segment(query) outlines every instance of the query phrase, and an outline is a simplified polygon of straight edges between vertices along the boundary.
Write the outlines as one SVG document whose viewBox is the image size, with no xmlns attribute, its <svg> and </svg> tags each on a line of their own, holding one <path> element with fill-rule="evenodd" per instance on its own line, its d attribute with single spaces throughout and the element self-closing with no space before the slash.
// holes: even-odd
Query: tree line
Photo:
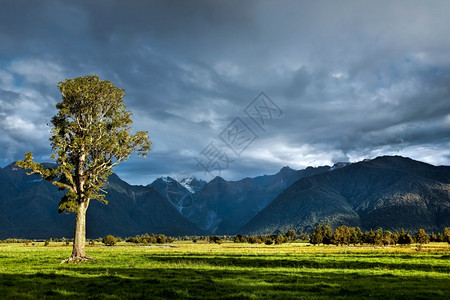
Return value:
<svg viewBox="0 0 450 300">
<path fill-rule="evenodd" d="M 289 242 L 299 239 L 300 240 L 308 240 L 309 236 L 310 235 L 302 233 L 298 235 L 295 230 L 288 230 L 284 235 L 280 234 L 266 235 L 252 235 L 244 236 L 239 234 L 234 237 L 233 241 L 236 243 L 264 244 L 269 245 L 275 244 L 278 245 Z"/>
<path fill-rule="evenodd" d="M 368 244 L 384 246 L 400 244 L 412 244 L 410 243 L 426 244 L 430 242 L 446 242 L 450 243 L 450 227 L 444 229 L 442 233 L 429 235 L 424 229 L 418 229 L 414 235 L 407 234 L 402 228 L 400 232 L 397 231 L 393 232 L 379 228 L 374 231 L 372 229 L 363 233 L 359 227 L 349 227 L 344 225 L 338 227 L 333 231 L 329 225 L 319 225 L 314 228 L 313 234 L 311 234 L 309 242 L 314 245 L 325 244 L 346 245 L 355 244 Z"/>
<path fill-rule="evenodd" d="M 112 246 L 119 242 L 124 241 L 137 244 L 160 244 L 171 243 L 176 240 L 183 241 L 191 241 L 195 243 L 200 241 L 211 243 L 221 244 L 225 241 L 232 241 L 236 243 L 264 244 L 269 245 L 273 244 L 278 245 L 289 242 L 298 241 L 305 241 L 315 245 L 325 244 L 326 245 L 346 245 L 367 244 L 383 246 L 402 244 L 409 244 L 413 243 L 424 244 L 431 242 L 448 242 L 450 245 L 450 227 L 445 228 L 442 232 L 435 234 L 429 234 L 423 229 L 418 229 L 416 233 L 412 235 L 402 230 L 393 232 L 379 228 L 376 231 L 370 230 L 363 233 L 359 227 L 349 227 L 345 225 L 338 227 L 334 230 L 328 225 L 318 225 L 314 229 L 312 234 L 302 233 L 297 234 L 295 230 L 289 230 L 284 234 L 260 235 L 244 235 L 238 234 L 234 236 L 183 236 L 175 238 L 161 234 L 144 234 L 126 238 L 116 237 L 109 235 L 102 238 L 88 240 L 90 245 L 95 245 L 96 242 Z M 61 242 L 67 245 L 74 240 L 63 238 L 52 238 L 48 240 L 33 240 L 25 239 L 9 238 L 4 240 L 0 240 L 0 243 L 16 243 L 35 244 L 35 242 L 46 242 L 46 246 L 51 242 Z"/>
</svg>

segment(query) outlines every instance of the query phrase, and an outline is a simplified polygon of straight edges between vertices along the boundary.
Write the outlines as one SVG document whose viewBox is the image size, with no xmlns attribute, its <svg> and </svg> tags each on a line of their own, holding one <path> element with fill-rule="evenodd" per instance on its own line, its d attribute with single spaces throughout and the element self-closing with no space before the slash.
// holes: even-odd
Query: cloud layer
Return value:
<svg viewBox="0 0 450 300">
<path fill-rule="evenodd" d="M 131 183 L 146 184 L 158 176 L 191 173 L 206 179 L 211 178 L 198 164 L 198 159 L 208 159 L 203 150 L 213 141 L 220 158 L 228 157 L 228 166 L 219 173 L 228 180 L 274 172 L 285 165 L 300 169 L 309 165 L 331 164 L 338 161 L 354 161 L 386 154 L 399 154 L 436 164 L 450 164 L 450 38 L 449 4 L 441 1 L 364 1 L 303 1 L 198 1 L 194 2 L 178 1 L 45 1 L 37 3 L 26 1 L 5 1 L 0 12 L 0 160 L 2 167 L 31 150 L 40 161 L 48 161 L 50 155 L 48 122 L 56 111 L 54 107 L 61 97 L 55 85 L 64 79 L 89 74 L 96 74 L 126 90 L 126 105 L 134 114 L 135 130 L 148 130 L 154 147 L 146 160 L 132 158 L 117 168 L 116 172 Z M 237 116 L 258 136 L 239 156 L 230 150 L 219 136 Z M 261 91 L 265 92 L 284 113 L 269 121 L 262 130 L 245 114 L 244 109 Z"/>
</svg>

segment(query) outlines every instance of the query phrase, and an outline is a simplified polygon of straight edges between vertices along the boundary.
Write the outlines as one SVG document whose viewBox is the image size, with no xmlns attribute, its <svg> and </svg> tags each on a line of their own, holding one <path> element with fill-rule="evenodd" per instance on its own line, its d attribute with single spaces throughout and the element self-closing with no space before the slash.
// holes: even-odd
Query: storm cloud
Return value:
<svg viewBox="0 0 450 300">
<path fill-rule="evenodd" d="M 219 175 L 230 180 L 276 172 L 285 165 L 298 169 L 308 166 L 328 165 L 340 161 L 356 161 L 381 155 L 399 154 L 437 165 L 450 164 L 450 32 L 449 3 L 440 1 L 148 1 L 2 1 L 0 13 L 0 156 L 1 167 L 22 158 L 25 152 L 32 151 L 38 161 L 50 161 L 48 122 L 56 112 L 55 105 L 60 99 L 57 82 L 94 73 L 126 90 L 125 101 L 133 116 L 135 130 L 148 130 L 153 148 L 146 159 L 133 158 L 116 168 L 116 173 L 130 183 L 147 184 L 161 175 L 193 174 L 207 180 L 212 177 L 198 164 L 210 143 L 229 159 Z M 219 136 L 237 116 L 258 137 L 237 155 Z M 282 111 L 281 116 L 266 120 L 265 128 L 260 127 L 243 111 L 263 90 Z"/>
</svg>

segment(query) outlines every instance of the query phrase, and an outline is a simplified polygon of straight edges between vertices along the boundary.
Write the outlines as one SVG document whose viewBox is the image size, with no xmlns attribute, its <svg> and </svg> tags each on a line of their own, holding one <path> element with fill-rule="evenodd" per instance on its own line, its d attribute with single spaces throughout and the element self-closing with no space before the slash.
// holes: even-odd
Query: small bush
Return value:
<svg viewBox="0 0 450 300">
<path fill-rule="evenodd" d="M 207 239 L 208 242 L 211 243 L 221 244 L 224 242 L 217 236 L 208 236 Z"/>
<path fill-rule="evenodd" d="M 284 242 L 286 242 L 289 240 L 283 236 L 284 235 L 279 234 L 275 236 L 274 239 L 276 245 L 280 245 Z"/>
<path fill-rule="evenodd" d="M 401 232 L 398 239 L 397 243 L 401 245 L 408 245 L 412 243 L 414 243 L 414 241 L 411 235 L 406 233 L 405 233 L 403 229 L 401 229 Z"/>
<path fill-rule="evenodd" d="M 115 237 L 111 235 L 108 235 L 104 238 L 103 238 L 102 242 L 107 245 L 112 246 L 116 244 L 117 242 Z"/>
<path fill-rule="evenodd" d="M 161 244 L 163 244 L 167 242 L 166 236 L 162 234 L 158 234 L 156 237 L 156 243 Z"/>
<path fill-rule="evenodd" d="M 44 246 L 48 246 L 50 242 L 47 240 L 44 242 Z"/>
</svg>

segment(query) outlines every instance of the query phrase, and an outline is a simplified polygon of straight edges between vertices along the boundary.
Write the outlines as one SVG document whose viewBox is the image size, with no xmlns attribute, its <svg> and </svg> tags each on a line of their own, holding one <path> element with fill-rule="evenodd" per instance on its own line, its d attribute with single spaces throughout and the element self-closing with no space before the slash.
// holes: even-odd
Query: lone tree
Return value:
<svg viewBox="0 0 450 300">
<path fill-rule="evenodd" d="M 51 157 L 58 166 L 51 168 L 45 168 L 39 163 L 33 162 L 33 156 L 31 152 L 25 153 L 25 160 L 17 162 L 18 167 L 31 170 L 29 174 L 38 174 L 44 179 L 49 181 L 60 189 L 67 191 L 60 201 L 58 212 L 68 211 L 76 213 L 73 248 L 73 252 L 66 262 L 75 261 L 82 261 L 90 258 L 85 255 L 86 221 L 86 212 L 91 199 L 95 199 L 106 204 L 105 195 L 102 189 L 105 185 L 109 175 L 113 173 L 113 167 L 125 160 L 134 152 L 143 158 L 150 149 L 150 143 L 147 132 L 143 131 L 131 135 L 132 113 L 127 111 L 123 99 L 125 90 L 115 87 L 110 81 L 101 81 L 98 76 L 89 75 L 60 82 L 58 87 L 62 94 L 62 101 L 56 105 L 58 112 L 51 120 L 51 145 L 54 152 Z"/>
</svg>

